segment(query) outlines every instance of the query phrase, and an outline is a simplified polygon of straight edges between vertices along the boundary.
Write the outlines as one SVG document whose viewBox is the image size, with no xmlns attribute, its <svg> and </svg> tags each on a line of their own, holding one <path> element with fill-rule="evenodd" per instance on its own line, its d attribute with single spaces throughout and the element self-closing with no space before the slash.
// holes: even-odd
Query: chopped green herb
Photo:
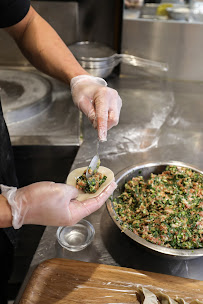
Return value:
<svg viewBox="0 0 203 304">
<path fill-rule="evenodd" d="M 124 192 L 113 201 L 115 210 L 121 223 L 136 234 L 149 241 L 156 244 L 172 248 L 183 249 L 203 248 L 203 175 L 185 167 L 167 166 L 164 172 L 157 175 L 152 173 L 150 177 L 146 183 L 142 176 L 135 177 L 126 183 Z"/>
<path fill-rule="evenodd" d="M 85 192 L 86 193 L 96 193 L 96 192 L 102 184 L 106 181 L 107 177 L 107 176 L 100 174 L 102 173 L 97 172 L 91 176 L 87 179 L 86 176 L 86 169 L 82 175 L 76 179 L 76 187 L 81 190 Z M 88 172 L 91 168 L 88 167 Z"/>
</svg>

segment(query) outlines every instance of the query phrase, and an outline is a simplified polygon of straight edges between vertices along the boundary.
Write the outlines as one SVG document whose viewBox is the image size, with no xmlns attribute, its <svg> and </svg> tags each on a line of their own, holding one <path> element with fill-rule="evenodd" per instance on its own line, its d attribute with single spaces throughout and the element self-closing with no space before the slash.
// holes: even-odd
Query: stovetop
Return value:
<svg viewBox="0 0 203 304">
<path fill-rule="evenodd" d="M 31 67 L 2 67 L 0 69 L 0 81 L 2 105 L 5 119 L 7 124 L 11 139 L 12 145 L 79 145 L 80 141 L 80 113 L 73 103 L 69 87 L 61 82 L 47 76 Z"/>
</svg>

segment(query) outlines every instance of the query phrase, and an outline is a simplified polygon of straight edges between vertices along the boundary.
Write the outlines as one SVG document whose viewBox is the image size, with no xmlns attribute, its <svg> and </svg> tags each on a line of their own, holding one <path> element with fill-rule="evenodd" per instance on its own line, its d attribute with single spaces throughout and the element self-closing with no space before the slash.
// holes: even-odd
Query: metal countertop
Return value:
<svg viewBox="0 0 203 304">
<path fill-rule="evenodd" d="M 123 105 L 119 124 L 108 132 L 108 141 L 100 144 L 101 165 L 111 168 L 115 175 L 124 168 L 145 162 L 177 160 L 188 163 L 203 170 L 203 112 L 202 99 L 203 87 L 202 83 L 163 81 L 162 78 L 136 74 L 128 76 L 122 75 L 118 78 L 108 79 L 109 86 L 117 89 L 123 101 Z M 157 256 L 148 252 L 137 245 L 118 229 L 111 218 L 105 205 L 99 210 L 86 218 L 94 225 L 96 233 L 93 242 L 84 250 L 76 253 L 67 251 L 60 246 L 56 239 L 57 227 L 46 227 L 31 264 L 30 269 L 15 303 L 17 303 L 34 268 L 44 260 L 56 257 L 127 267 L 194 279 L 203 280 L 203 257 L 191 260 L 178 260 Z M 87 119 L 83 119 L 83 133 L 84 139 L 71 169 L 87 165 L 96 151 L 96 132 L 91 126 Z"/>
<path fill-rule="evenodd" d="M 20 66 L 1 66 L 1 69 L 12 70 L 10 71 L 16 72 L 25 73 L 24 77 L 26 81 L 26 72 L 31 73 L 31 75 L 41 76 L 42 80 L 49 82 L 51 89 L 51 102 L 45 107 L 40 110 L 39 114 L 35 114 L 35 109 L 33 108 L 24 109 L 25 117 L 30 114 L 30 118 L 18 121 L 15 123 L 10 123 L 7 120 L 7 113 L 5 113 L 5 118 L 8 128 L 11 140 L 13 146 L 26 146 L 24 145 L 33 146 L 33 145 L 40 146 L 44 145 L 51 146 L 80 146 L 80 113 L 73 103 L 70 91 L 67 85 L 59 81 L 40 72 L 33 67 L 29 66 L 22 67 Z M 3 109 L 6 110 L 6 105 L 3 104 Z M 22 91 L 26 89 L 26 87 L 22 87 Z M 29 89 L 27 94 L 29 98 Z M 27 77 L 29 81 L 29 73 Z M 32 112 L 35 115 L 31 116 Z"/>
</svg>

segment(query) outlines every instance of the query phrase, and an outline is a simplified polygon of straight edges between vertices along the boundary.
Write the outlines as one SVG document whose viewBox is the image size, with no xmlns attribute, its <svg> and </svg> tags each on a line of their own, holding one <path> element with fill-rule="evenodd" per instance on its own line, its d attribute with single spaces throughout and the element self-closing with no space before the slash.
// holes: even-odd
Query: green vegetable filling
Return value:
<svg viewBox="0 0 203 304">
<path fill-rule="evenodd" d="M 86 169 L 82 175 L 76 179 L 76 187 L 81 190 L 85 192 L 86 193 L 95 193 L 104 182 L 106 181 L 107 177 L 107 176 L 100 174 L 102 173 L 97 172 L 87 179 L 86 176 Z"/>
<path fill-rule="evenodd" d="M 156 175 L 152 173 L 150 177 L 146 183 L 142 176 L 135 177 L 126 183 L 124 192 L 113 201 L 116 212 L 122 225 L 148 241 L 160 245 L 172 248 L 181 249 L 203 248 L 203 175 L 187 168 L 174 166 L 167 166 L 165 171 L 160 174 Z"/>
</svg>

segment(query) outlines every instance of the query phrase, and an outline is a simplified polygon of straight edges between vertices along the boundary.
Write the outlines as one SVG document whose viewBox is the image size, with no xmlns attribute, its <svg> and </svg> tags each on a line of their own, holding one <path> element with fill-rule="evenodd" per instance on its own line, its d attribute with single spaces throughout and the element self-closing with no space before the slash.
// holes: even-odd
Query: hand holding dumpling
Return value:
<svg viewBox="0 0 203 304">
<path fill-rule="evenodd" d="M 7 198 L 8 203 L 11 207 L 12 215 L 12 224 L 15 229 L 19 228 L 24 224 L 50 225 L 51 226 L 69 226 L 73 225 L 83 218 L 99 209 L 113 192 L 118 185 L 113 181 L 109 186 L 102 191 L 99 196 L 81 202 L 77 201 L 78 190 L 72 186 L 64 184 L 51 182 L 38 182 L 22 188 L 8 187 L 1 184 L 2 195 Z"/>
</svg>

